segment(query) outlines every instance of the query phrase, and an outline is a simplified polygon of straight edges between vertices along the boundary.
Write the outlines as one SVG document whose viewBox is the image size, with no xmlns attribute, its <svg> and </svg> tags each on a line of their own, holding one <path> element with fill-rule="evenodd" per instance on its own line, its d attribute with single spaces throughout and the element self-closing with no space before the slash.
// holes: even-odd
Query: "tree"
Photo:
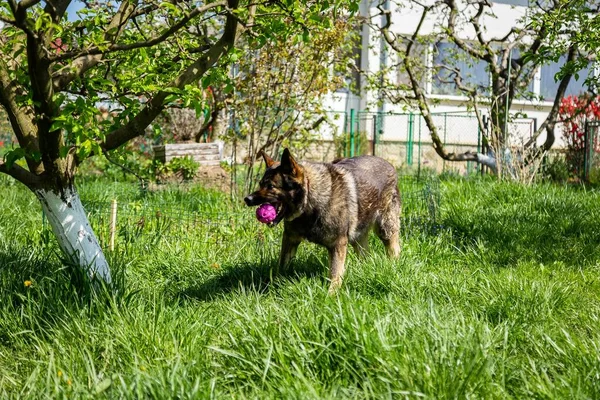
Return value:
<svg viewBox="0 0 600 400">
<path fill-rule="evenodd" d="M 381 89 L 392 102 L 409 104 L 419 109 L 431 134 L 434 149 L 441 158 L 450 161 L 474 161 L 489 166 L 500 176 L 514 167 L 503 165 L 505 152 L 510 146 L 510 133 L 508 127 L 511 106 L 517 97 L 531 99 L 534 95 L 526 91 L 537 69 L 548 60 L 548 48 L 553 48 L 554 60 L 566 55 L 566 64 L 575 66 L 575 60 L 586 56 L 576 41 L 572 41 L 568 33 L 559 44 L 553 42 L 551 33 L 556 27 L 556 20 L 542 17 L 551 13 L 557 14 L 565 7 L 583 7 L 584 1 L 573 2 L 562 0 L 532 4 L 525 16 L 502 37 L 490 37 L 485 30 L 484 18 L 495 18 L 492 3 L 487 0 L 461 2 L 454 0 L 442 0 L 424 3 L 415 1 L 393 3 L 395 7 L 417 10 L 419 15 L 417 27 L 410 35 L 395 34 L 391 10 L 383 0 L 379 5 L 377 13 L 370 18 L 371 24 L 381 35 L 388 46 L 398 54 L 397 62 L 390 68 L 399 68 L 408 76 L 405 85 L 391 82 L 380 76 L 377 81 Z M 477 117 L 481 132 L 487 132 L 486 139 L 491 150 L 488 154 L 468 152 L 462 153 L 448 153 L 444 147 L 430 111 L 431 101 L 426 94 L 425 83 L 429 76 L 435 76 L 440 85 L 451 85 L 459 90 L 467 99 L 467 106 Z M 534 134 L 522 147 L 520 156 L 512 158 L 513 162 L 519 160 L 524 163 L 529 163 L 551 148 L 555 140 L 554 130 L 561 101 L 573 76 L 578 71 L 574 67 L 561 75 L 552 106 L 547 117 Z M 436 48 L 441 55 L 439 42 L 444 40 L 453 45 L 451 49 L 444 49 L 444 57 L 438 56 L 437 62 L 430 66 L 418 51 L 424 48 Z M 489 81 L 474 84 L 468 75 L 472 69 L 483 65 L 489 76 Z M 547 136 L 541 147 L 537 147 L 537 140 L 543 132 Z M 485 107 L 489 113 L 489 119 L 484 120 L 482 111 Z M 382 22 L 378 23 L 378 17 L 382 17 Z M 464 32 L 471 32 L 471 37 Z"/>
<path fill-rule="evenodd" d="M 531 21 L 532 26 L 545 26 L 547 31 L 547 38 L 546 45 L 541 47 L 537 55 L 531 55 L 539 60 L 550 59 L 557 60 L 569 45 L 575 45 L 580 51 L 581 56 L 569 63 L 565 63 L 557 75 L 559 79 L 568 74 L 576 76 L 583 69 L 598 61 L 597 50 L 600 46 L 600 0 L 574 0 L 572 1 L 561 1 L 554 7 L 545 7 L 543 13 L 539 13 L 538 18 Z M 599 87 L 598 76 L 590 75 L 585 78 L 585 83 L 594 90 Z"/>
<path fill-rule="evenodd" d="M 254 165 L 263 151 L 273 157 L 277 158 L 282 146 L 294 148 L 297 155 L 307 148 L 315 137 L 315 133 L 318 128 L 329 123 L 330 117 L 323 105 L 325 96 L 345 85 L 344 78 L 349 71 L 354 43 L 351 18 L 331 16 L 330 23 L 324 24 L 313 31 L 311 41 L 302 35 L 289 42 L 271 40 L 263 44 L 250 39 L 248 46 L 251 56 L 240 59 L 234 67 L 233 86 L 235 90 L 229 93 L 228 102 L 233 113 L 233 121 L 236 127 L 226 139 L 236 145 L 241 144 L 246 149 L 245 193 L 254 185 Z"/>
<path fill-rule="evenodd" d="M 70 261 L 84 270 L 92 280 L 111 281 L 109 266 L 88 221 L 75 186 L 76 167 L 87 158 L 109 152 L 140 136 L 162 110 L 177 100 L 192 108 L 201 101 L 203 88 L 226 73 L 225 65 L 239 58 L 243 51 L 235 46 L 243 34 L 261 40 L 285 40 L 303 33 L 310 38 L 310 28 L 323 23 L 322 13 L 331 11 L 344 12 L 346 6 L 356 9 L 354 3 L 339 1 L 326 2 L 218 0 L 207 3 L 176 0 L 164 2 L 129 0 L 118 2 L 92 2 L 74 19 L 68 19 L 67 10 L 71 0 L 9 0 L 0 4 L 0 19 L 4 24 L 0 38 L 0 104 L 7 113 L 19 146 L 8 153 L 0 163 L 0 170 L 27 186 L 39 199 L 61 249 Z M 109 105 L 113 118 L 98 120 L 98 104 Z"/>
</svg>

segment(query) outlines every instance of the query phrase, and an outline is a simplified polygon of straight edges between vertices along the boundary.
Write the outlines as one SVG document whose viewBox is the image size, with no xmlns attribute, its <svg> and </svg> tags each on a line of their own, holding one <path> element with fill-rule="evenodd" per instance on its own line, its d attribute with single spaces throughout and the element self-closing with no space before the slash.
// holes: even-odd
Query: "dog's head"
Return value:
<svg viewBox="0 0 600 400">
<path fill-rule="evenodd" d="M 259 189 L 245 197 L 244 200 L 247 206 L 257 206 L 268 202 L 277 208 L 277 217 L 269 226 L 274 226 L 280 222 L 283 218 L 290 218 L 298 214 L 302 206 L 305 193 L 304 180 L 304 171 L 302 167 L 291 155 L 287 147 L 283 153 L 280 162 L 276 162 L 262 151 L 262 156 L 266 164 L 266 170 L 261 180 Z"/>
</svg>

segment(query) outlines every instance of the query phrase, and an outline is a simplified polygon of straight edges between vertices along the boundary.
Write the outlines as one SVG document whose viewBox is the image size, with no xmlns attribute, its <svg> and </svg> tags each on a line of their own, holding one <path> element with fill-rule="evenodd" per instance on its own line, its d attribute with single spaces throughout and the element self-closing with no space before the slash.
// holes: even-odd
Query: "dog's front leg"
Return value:
<svg viewBox="0 0 600 400">
<path fill-rule="evenodd" d="M 287 267 L 292 259 L 295 255 L 298 247 L 301 242 L 301 238 L 291 235 L 284 230 L 280 255 L 277 273 L 283 272 Z"/>
<path fill-rule="evenodd" d="M 347 252 L 348 238 L 341 238 L 333 246 L 329 248 L 330 276 L 329 294 L 335 294 L 337 290 L 342 284 L 342 280 L 345 270 L 345 261 Z"/>
</svg>

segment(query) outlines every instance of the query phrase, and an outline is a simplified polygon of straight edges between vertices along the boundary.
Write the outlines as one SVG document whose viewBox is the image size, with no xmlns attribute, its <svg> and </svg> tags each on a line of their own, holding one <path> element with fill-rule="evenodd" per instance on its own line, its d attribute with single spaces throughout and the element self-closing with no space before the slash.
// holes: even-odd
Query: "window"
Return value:
<svg viewBox="0 0 600 400">
<path fill-rule="evenodd" d="M 419 82 L 424 87 L 427 80 L 427 64 L 428 44 L 424 43 L 416 42 L 411 49 L 411 58 L 414 60 L 412 69 L 416 75 Z M 405 51 L 402 51 L 397 54 L 398 58 L 397 73 L 397 84 L 401 87 L 410 87 L 411 85 L 408 75 L 404 66 Z M 402 42 L 402 48 L 405 49 L 408 43 L 408 39 L 404 39 Z"/>
<path fill-rule="evenodd" d="M 555 76 L 566 62 L 566 56 L 561 56 L 557 62 L 541 66 L 541 81 L 540 94 L 545 101 L 554 101 L 559 84 L 560 81 L 555 81 Z M 587 78 L 594 75 L 593 66 L 591 65 L 584 69 L 578 72 L 579 78 L 577 81 L 573 75 L 565 93 L 565 96 L 574 95 L 578 95 L 588 91 L 588 89 L 584 83 Z"/>
<path fill-rule="evenodd" d="M 354 67 L 351 68 L 347 65 L 338 65 L 334 66 L 334 74 L 339 77 L 339 76 L 343 77 L 343 85 L 337 88 L 335 92 L 342 93 L 348 93 L 352 91 L 356 91 L 360 92 L 361 88 L 361 81 L 360 70 L 362 59 L 362 53 L 360 43 L 355 43 L 352 49 L 352 62 Z"/>
<path fill-rule="evenodd" d="M 493 0 L 493 3 L 498 4 L 505 4 L 515 6 L 521 6 L 528 7 L 530 3 L 529 0 Z"/>
<path fill-rule="evenodd" d="M 489 93 L 490 77 L 485 62 L 473 58 L 459 48 L 456 44 L 448 42 L 439 42 L 434 46 L 433 59 L 433 85 L 432 90 L 433 94 L 452 95 L 463 95 L 464 93 L 459 89 L 454 81 L 456 73 L 447 68 L 457 69 L 460 73 L 463 85 L 470 88 L 478 88 L 480 94 L 485 94 Z"/>
<path fill-rule="evenodd" d="M 517 99 L 530 99 L 535 96 L 534 89 L 534 80 L 532 72 L 531 66 L 527 66 L 525 70 L 522 71 L 519 77 L 519 87 L 517 87 L 515 97 Z M 521 50 L 516 47 L 512 49 L 511 58 L 514 66 L 518 66 L 514 63 L 521 57 Z M 526 79 L 531 76 L 532 77 L 529 82 L 525 82 Z M 501 58 L 503 54 L 499 54 L 499 58 Z"/>
</svg>

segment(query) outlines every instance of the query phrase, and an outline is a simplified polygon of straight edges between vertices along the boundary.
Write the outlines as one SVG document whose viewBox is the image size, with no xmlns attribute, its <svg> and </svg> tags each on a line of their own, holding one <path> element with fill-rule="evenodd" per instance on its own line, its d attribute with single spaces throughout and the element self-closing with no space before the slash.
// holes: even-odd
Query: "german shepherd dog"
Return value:
<svg viewBox="0 0 600 400">
<path fill-rule="evenodd" d="M 400 251 L 399 237 L 401 202 L 397 184 L 397 174 L 395 168 L 385 160 L 371 155 L 340 159 L 330 163 L 297 162 L 286 147 L 279 163 L 262 152 L 262 156 L 266 164 L 266 170 L 261 180 L 259 189 L 243 199 L 247 206 L 256 206 L 269 202 L 277 208 L 277 218 L 269 224 L 273 227 L 284 219 L 284 229 L 278 269 L 283 270 L 294 256 L 299 245 L 303 239 L 327 247 L 329 254 L 330 293 L 334 293 L 341 285 L 345 269 L 345 261 L 348 243 L 352 245 L 359 256 L 367 255 L 369 233 L 372 227 L 385 246 L 388 256 L 396 258 Z"/>
</svg>

